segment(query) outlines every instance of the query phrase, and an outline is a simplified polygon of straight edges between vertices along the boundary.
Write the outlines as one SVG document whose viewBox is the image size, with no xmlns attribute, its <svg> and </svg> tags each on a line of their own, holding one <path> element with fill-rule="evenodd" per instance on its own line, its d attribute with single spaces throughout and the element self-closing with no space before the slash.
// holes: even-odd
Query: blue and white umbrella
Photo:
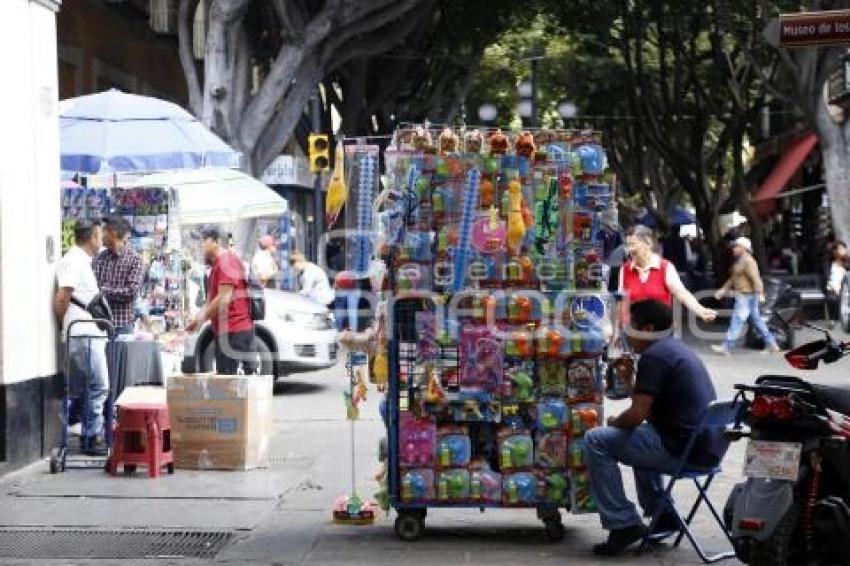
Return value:
<svg viewBox="0 0 850 566">
<path fill-rule="evenodd" d="M 113 89 L 108 91 L 65 100 L 60 103 L 61 147 L 61 170 L 93 174 L 120 172 L 150 172 L 179 169 L 196 169 L 204 166 L 239 167 L 240 154 L 214 134 L 188 112 L 176 104 L 155 98 L 129 94 Z"/>
</svg>

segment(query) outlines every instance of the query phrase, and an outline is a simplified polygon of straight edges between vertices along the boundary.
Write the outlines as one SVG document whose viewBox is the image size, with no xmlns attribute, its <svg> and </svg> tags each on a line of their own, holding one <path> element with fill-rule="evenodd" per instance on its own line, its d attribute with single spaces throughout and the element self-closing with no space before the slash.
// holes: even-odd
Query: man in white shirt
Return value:
<svg viewBox="0 0 850 566">
<path fill-rule="evenodd" d="M 264 235 L 258 240 L 259 249 L 253 257 L 251 265 L 251 274 L 264 288 L 268 288 L 274 283 L 274 279 L 278 272 L 278 265 L 274 256 L 276 249 L 274 238 L 270 235 Z"/>
<path fill-rule="evenodd" d="M 318 266 L 306 260 L 303 254 L 299 251 L 295 251 L 290 254 L 289 263 L 298 275 L 299 287 L 299 293 L 323 305 L 333 308 L 335 294 L 330 284 L 326 273 Z"/>
<path fill-rule="evenodd" d="M 106 354 L 106 334 L 93 323 L 78 323 L 71 326 L 71 322 L 92 320 L 92 316 L 82 307 L 77 304 L 88 305 L 99 292 L 96 278 L 92 268 L 92 259 L 102 246 L 102 235 L 100 223 L 87 220 L 79 220 L 74 228 L 75 244 L 63 257 L 57 267 L 57 279 L 58 289 L 55 301 L 55 312 L 63 324 L 62 338 L 69 343 L 69 379 L 72 395 L 82 395 L 82 388 L 86 387 L 86 406 L 80 407 L 82 414 L 82 429 L 81 444 L 83 452 L 90 455 L 106 455 L 106 448 L 102 441 L 104 429 L 104 406 L 109 390 L 108 368 Z"/>
</svg>

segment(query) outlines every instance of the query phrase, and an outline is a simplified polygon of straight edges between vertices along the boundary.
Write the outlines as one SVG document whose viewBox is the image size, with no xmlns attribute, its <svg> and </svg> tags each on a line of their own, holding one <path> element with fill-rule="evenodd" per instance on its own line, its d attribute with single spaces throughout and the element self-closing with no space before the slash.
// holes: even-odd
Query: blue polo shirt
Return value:
<svg viewBox="0 0 850 566">
<path fill-rule="evenodd" d="M 658 432 L 665 447 L 672 455 L 681 456 L 693 431 L 698 425 L 708 405 L 716 399 L 716 393 L 706 368 L 697 355 L 681 341 L 671 337 L 667 337 L 653 343 L 642 353 L 638 362 L 634 392 L 651 396 L 653 401 L 648 421 Z M 697 440 L 688 460 L 692 465 L 709 467 L 717 464 L 725 451 L 726 443 L 721 430 L 702 434 Z"/>
</svg>

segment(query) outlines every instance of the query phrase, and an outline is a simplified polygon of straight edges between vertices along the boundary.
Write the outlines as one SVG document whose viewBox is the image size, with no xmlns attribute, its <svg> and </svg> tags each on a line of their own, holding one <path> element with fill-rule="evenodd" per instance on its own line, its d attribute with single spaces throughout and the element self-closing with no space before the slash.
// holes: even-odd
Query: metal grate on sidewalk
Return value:
<svg viewBox="0 0 850 566">
<path fill-rule="evenodd" d="M 146 529 L 40 528 L 0 528 L 0 558 L 51 558 L 131 559 L 154 558 L 213 558 L 232 538 L 232 531 L 157 530 Z"/>
</svg>

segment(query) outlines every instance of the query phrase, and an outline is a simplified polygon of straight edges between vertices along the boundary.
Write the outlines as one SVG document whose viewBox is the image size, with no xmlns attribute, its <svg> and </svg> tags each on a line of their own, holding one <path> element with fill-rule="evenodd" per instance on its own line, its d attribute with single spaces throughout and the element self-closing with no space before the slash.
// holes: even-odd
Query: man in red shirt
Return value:
<svg viewBox="0 0 850 566">
<path fill-rule="evenodd" d="M 251 314 L 250 299 L 247 292 L 247 277 L 241 260 L 226 247 L 221 245 L 221 234 L 217 228 L 209 228 L 202 231 L 202 248 L 205 262 L 213 268 L 210 274 L 206 305 L 187 326 L 187 330 L 191 332 L 199 329 L 209 319 L 215 338 L 215 354 L 217 373 L 224 375 L 236 375 L 241 361 L 245 374 L 253 374 L 257 371 L 256 350 L 254 343 L 255 332 Z"/>
</svg>

